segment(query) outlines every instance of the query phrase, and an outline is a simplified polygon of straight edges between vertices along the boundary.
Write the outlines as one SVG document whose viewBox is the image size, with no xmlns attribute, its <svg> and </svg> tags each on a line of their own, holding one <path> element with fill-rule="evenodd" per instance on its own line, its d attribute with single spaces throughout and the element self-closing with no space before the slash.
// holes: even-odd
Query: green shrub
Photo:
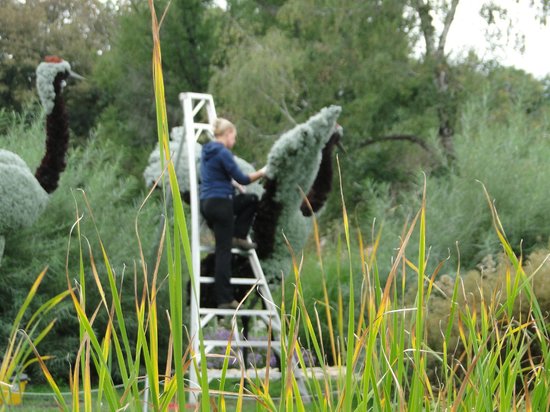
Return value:
<svg viewBox="0 0 550 412">
<path fill-rule="evenodd" d="M 550 204 L 545 188 L 550 178 L 550 146 L 546 143 L 550 122 L 530 115 L 524 109 L 520 100 L 505 121 L 496 122 L 486 100 L 472 101 L 463 114 L 461 130 L 455 137 L 456 158 L 448 173 L 427 176 L 427 197 L 428 245 L 430 249 L 430 265 L 432 269 L 441 261 L 450 257 L 451 269 L 458 263 L 457 243 L 460 251 L 461 265 L 468 269 L 473 268 L 484 256 L 499 251 L 499 242 L 494 236 L 490 214 L 483 199 L 483 184 L 493 198 L 503 224 L 506 228 L 510 243 L 519 250 L 520 245 L 527 251 L 546 244 L 550 231 L 550 221 L 546 217 Z M 382 230 L 382 241 L 392 247 L 398 247 L 403 223 L 419 207 L 421 187 L 419 183 L 416 190 L 402 191 L 396 196 L 387 186 L 373 185 L 371 200 L 367 217 L 362 210 L 357 212 L 364 225 L 371 225 L 375 217 Z M 390 263 L 387 256 L 381 256 L 380 263 L 385 274 Z M 412 238 L 413 245 L 418 241 Z M 418 182 L 424 178 L 419 175 Z"/>
</svg>

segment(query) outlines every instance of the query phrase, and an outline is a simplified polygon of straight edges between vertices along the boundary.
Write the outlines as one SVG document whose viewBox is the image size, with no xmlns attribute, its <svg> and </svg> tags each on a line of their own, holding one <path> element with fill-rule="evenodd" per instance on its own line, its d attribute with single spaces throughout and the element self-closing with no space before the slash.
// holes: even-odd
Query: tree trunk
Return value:
<svg viewBox="0 0 550 412">
<path fill-rule="evenodd" d="M 420 22 L 420 29 L 423 35 L 426 49 L 425 62 L 434 67 L 433 75 L 437 93 L 437 111 L 439 123 L 438 135 L 440 140 L 440 143 L 448 160 L 452 161 L 454 154 L 455 110 L 452 93 L 449 89 L 449 71 L 444 50 L 445 48 L 447 36 L 455 15 L 459 0 L 451 0 L 443 21 L 443 28 L 436 43 L 436 33 L 432 17 L 430 13 L 433 8 L 429 0 L 415 0 L 411 3 L 418 14 Z"/>
</svg>

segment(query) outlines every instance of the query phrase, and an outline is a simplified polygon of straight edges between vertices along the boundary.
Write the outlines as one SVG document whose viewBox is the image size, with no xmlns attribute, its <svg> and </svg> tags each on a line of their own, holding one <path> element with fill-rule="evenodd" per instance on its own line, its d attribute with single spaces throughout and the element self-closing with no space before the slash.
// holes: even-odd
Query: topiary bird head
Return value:
<svg viewBox="0 0 550 412">
<path fill-rule="evenodd" d="M 58 56 L 46 56 L 43 63 L 42 61 L 36 69 L 37 79 L 36 83 L 40 100 L 47 114 L 51 114 L 55 104 L 55 98 L 66 84 L 66 80 L 70 77 L 78 79 L 83 79 L 83 77 L 72 71 L 69 63 Z"/>
</svg>

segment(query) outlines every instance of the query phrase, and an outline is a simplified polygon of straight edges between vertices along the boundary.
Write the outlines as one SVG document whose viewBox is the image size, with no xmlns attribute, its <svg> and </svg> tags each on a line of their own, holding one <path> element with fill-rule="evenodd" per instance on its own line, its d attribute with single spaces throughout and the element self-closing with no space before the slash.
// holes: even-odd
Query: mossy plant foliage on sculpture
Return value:
<svg viewBox="0 0 550 412">
<path fill-rule="evenodd" d="M 48 200 L 48 195 L 44 189 L 39 185 L 30 169 L 20 157 L 11 152 L 0 149 L 0 187 L 0 234 L 4 234 L 10 231 L 16 230 L 33 224 L 43 211 L 47 204 Z"/>
<path fill-rule="evenodd" d="M 40 63 L 36 70 L 37 74 L 37 88 L 41 103 L 44 108 L 47 115 L 51 114 L 54 107 L 56 94 L 54 88 L 54 81 L 56 76 L 61 72 L 71 73 L 71 68 L 69 63 L 65 61 L 60 61 L 55 63 L 45 62 Z"/>
<path fill-rule="evenodd" d="M 171 130 L 170 150 L 171 158 L 173 159 L 179 185 L 181 191 L 189 191 L 189 171 L 187 159 L 187 149 L 183 137 L 183 127 L 176 127 Z M 143 174 L 144 179 L 147 187 L 151 187 L 160 177 L 163 171 L 161 164 L 160 153 L 158 143 L 149 156 L 148 164 Z M 197 144 L 195 148 L 195 158 L 200 159 L 201 145 Z M 178 153 L 181 155 L 181 159 L 177 160 L 176 157 Z M 196 166 L 197 174 L 199 169 L 199 168 L 197 159 Z M 180 151 L 180 143 L 183 142 L 183 146 Z M 167 167 L 165 163 L 163 167 Z"/>
<path fill-rule="evenodd" d="M 271 148 L 268 157 L 265 187 L 271 188 L 262 197 L 254 226 L 254 234 L 258 245 L 258 251 L 266 277 L 274 281 L 289 270 L 290 258 L 285 237 L 296 252 L 302 249 L 311 230 L 311 218 L 305 217 L 302 212 L 303 193 L 308 193 L 319 171 L 323 150 L 335 129 L 336 122 L 341 112 L 341 108 L 334 105 L 323 109 L 306 122 L 295 127 L 282 135 Z M 275 208 L 278 213 L 272 213 Z"/>
<path fill-rule="evenodd" d="M 46 62 L 40 63 L 36 70 L 37 76 L 37 89 L 46 113 L 46 128 L 47 132 L 46 145 L 46 152 L 35 174 L 33 174 L 25 162 L 17 155 L 9 151 L 0 149 L 0 237 L 10 232 L 33 224 L 44 210 L 48 202 L 48 194 L 54 191 L 57 187 L 60 174 L 65 168 L 65 157 L 69 135 L 67 118 L 61 92 L 65 80 L 71 73 L 70 64 L 55 56 L 48 56 Z M 0 252 L 0 262 L 3 252 L 3 243 Z"/>
</svg>

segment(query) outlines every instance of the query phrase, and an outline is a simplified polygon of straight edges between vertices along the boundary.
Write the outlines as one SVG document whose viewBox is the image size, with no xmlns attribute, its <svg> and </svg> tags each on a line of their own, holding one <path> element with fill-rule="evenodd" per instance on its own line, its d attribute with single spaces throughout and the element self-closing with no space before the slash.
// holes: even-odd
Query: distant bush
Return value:
<svg viewBox="0 0 550 412">
<path fill-rule="evenodd" d="M 448 173 L 427 176 L 427 196 L 428 245 L 430 249 L 430 264 L 433 269 L 439 261 L 450 258 L 451 267 L 455 267 L 458 261 L 457 244 L 460 251 L 461 267 L 472 268 L 486 256 L 499 250 L 499 243 L 493 232 L 490 213 L 483 191 L 483 184 L 493 199 L 510 242 L 518 253 L 521 246 L 526 251 L 545 245 L 550 234 L 550 221 L 547 217 L 547 212 L 550 208 L 550 198 L 545 187 L 550 179 L 550 146 L 547 141 L 550 131 L 550 120 L 531 116 L 519 100 L 505 121 L 496 122 L 486 100 L 477 100 L 468 105 L 462 117 L 461 132 L 455 136 L 455 160 Z M 367 219 L 358 211 L 359 218 L 364 222 L 371 222 L 375 219 L 382 231 L 382 241 L 398 247 L 404 220 L 412 218 L 413 211 L 418 210 L 424 178 L 420 174 L 416 190 L 392 193 L 388 186 L 372 184 L 372 194 Z M 392 257 L 383 255 L 378 261 L 387 269 Z"/>
</svg>

